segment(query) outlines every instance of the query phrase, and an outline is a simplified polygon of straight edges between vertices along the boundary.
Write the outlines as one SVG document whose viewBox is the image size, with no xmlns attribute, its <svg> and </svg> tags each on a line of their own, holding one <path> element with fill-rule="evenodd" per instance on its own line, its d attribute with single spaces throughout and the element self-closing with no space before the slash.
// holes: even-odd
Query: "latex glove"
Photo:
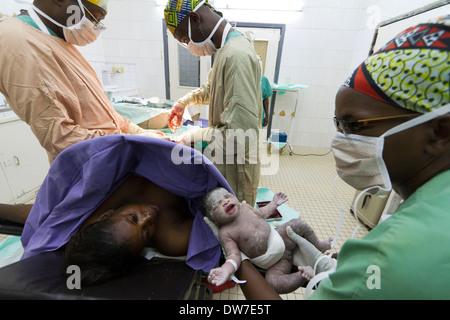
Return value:
<svg viewBox="0 0 450 320">
<path fill-rule="evenodd" d="M 170 140 L 170 137 L 165 135 L 163 132 L 156 130 L 144 130 L 144 132 L 136 134 L 136 135 L 141 136 L 152 138 L 167 140 Z"/>
<path fill-rule="evenodd" d="M 181 125 L 182 119 L 185 109 L 185 105 L 181 102 L 177 102 L 177 103 L 172 109 L 170 112 L 169 119 L 169 125 L 170 129 L 174 130 L 178 129 Z"/>
<path fill-rule="evenodd" d="M 135 124 L 131 122 L 130 121 L 128 129 L 127 134 L 131 134 L 133 135 L 137 134 L 144 133 L 148 130 L 146 130 Z"/>
<path fill-rule="evenodd" d="M 208 138 L 207 131 L 208 133 L 209 128 L 201 128 L 199 129 L 189 130 L 178 136 L 178 142 L 182 144 L 190 147 L 194 147 L 195 144 L 199 142 L 204 141 Z"/>
<path fill-rule="evenodd" d="M 275 193 L 273 200 L 277 206 L 279 206 L 284 203 L 288 201 L 288 197 L 285 193 L 279 192 L 276 195 Z"/>
</svg>

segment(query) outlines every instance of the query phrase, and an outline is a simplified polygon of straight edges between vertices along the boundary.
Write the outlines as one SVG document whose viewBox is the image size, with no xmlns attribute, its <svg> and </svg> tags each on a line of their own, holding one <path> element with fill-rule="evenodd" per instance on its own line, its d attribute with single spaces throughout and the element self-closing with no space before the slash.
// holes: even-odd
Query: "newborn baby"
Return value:
<svg viewBox="0 0 450 320">
<path fill-rule="evenodd" d="M 263 269 L 267 269 L 266 280 L 280 293 L 292 292 L 314 276 L 311 266 L 299 266 L 297 272 L 291 273 L 293 261 L 293 252 L 298 246 L 297 242 L 292 241 L 287 232 L 291 228 L 293 232 L 307 240 L 320 252 L 324 252 L 330 248 L 332 238 L 325 241 L 319 241 L 311 227 L 299 219 L 294 219 L 280 226 L 275 231 L 265 219 L 273 214 L 277 208 L 288 200 L 287 195 L 281 192 L 276 194 L 271 202 L 263 208 L 257 209 L 245 203 L 240 203 L 237 198 L 223 188 L 216 188 L 207 193 L 203 200 L 202 209 L 203 213 L 218 229 L 218 238 L 225 252 L 226 261 L 221 267 L 211 270 L 207 280 L 211 283 L 220 286 L 232 276 L 241 264 L 241 252 L 250 259 L 252 263 Z"/>
</svg>

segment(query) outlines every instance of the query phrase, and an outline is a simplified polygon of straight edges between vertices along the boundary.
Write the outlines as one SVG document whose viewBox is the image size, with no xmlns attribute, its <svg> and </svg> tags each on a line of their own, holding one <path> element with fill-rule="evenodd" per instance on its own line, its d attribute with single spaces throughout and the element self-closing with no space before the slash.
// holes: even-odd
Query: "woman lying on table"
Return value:
<svg viewBox="0 0 450 320">
<path fill-rule="evenodd" d="M 229 187 L 224 178 L 210 162 L 204 162 L 201 154 L 186 147 L 192 155 L 192 163 L 176 165 L 172 160 L 174 143 L 151 138 L 120 135 L 97 138 L 79 143 L 62 152 L 53 163 L 33 205 L 16 206 L 0 205 L 0 218 L 25 224 L 21 239 L 24 249 L 23 259 L 43 252 L 57 250 L 65 246 L 65 264 L 77 265 L 81 268 L 82 282 L 86 285 L 104 281 L 121 272 L 138 256 L 145 247 L 152 247 L 162 254 L 170 256 L 186 256 L 186 263 L 194 269 L 208 271 L 217 265 L 221 254 L 220 245 L 205 222 L 199 208 L 202 197 L 209 190 L 218 186 Z"/>
</svg>

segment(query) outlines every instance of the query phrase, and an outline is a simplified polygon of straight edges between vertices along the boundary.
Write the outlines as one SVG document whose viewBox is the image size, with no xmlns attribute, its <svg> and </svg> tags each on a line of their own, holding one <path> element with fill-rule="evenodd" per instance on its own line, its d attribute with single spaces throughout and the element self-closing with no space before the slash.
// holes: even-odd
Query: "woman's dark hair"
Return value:
<svg viewBox="0 0 450 320">
<path fill-rule="evenodd" d="M 81 284 L 87 286 L 101 283 L 125 272 L 136 258 L 132 253 L 126 242 L 118 240 L 112 232 L 112 227 L 113 223 L 110 219 L 106 218 L 94 223 L 81 230 L 74 235 L 67 244 L 65 250 L 64 264 L 65 270 L 71 265 L 75 265 L 79 267 L 81 271 Z"/>
</svg>

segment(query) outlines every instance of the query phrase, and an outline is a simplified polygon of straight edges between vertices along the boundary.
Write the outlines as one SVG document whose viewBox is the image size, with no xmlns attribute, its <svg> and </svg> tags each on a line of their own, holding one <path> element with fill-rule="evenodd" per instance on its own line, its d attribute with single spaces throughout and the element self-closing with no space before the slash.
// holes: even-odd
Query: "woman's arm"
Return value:
<svg viewBox="0 0 450 320">
<path fill-rule="evenodd" d="M 275 290 L 265 279 L 255 267 L 249 260 L 245 260 L 241 262 L 241 267 L 237 270 L 236 275 L 238 279 L 248 281 L 244 284 L 240 284 L 241 289 L 243 292 L 247 300 L 281 300 L 281 298 Z"/>
<path fill-rule="evenodd" d="M 0 204 L 0 219 L 8 220 L 9 221 L 24 224 L 30 212 L 33 205 L 32 204 L 18 205 Z"/>
</svg>

